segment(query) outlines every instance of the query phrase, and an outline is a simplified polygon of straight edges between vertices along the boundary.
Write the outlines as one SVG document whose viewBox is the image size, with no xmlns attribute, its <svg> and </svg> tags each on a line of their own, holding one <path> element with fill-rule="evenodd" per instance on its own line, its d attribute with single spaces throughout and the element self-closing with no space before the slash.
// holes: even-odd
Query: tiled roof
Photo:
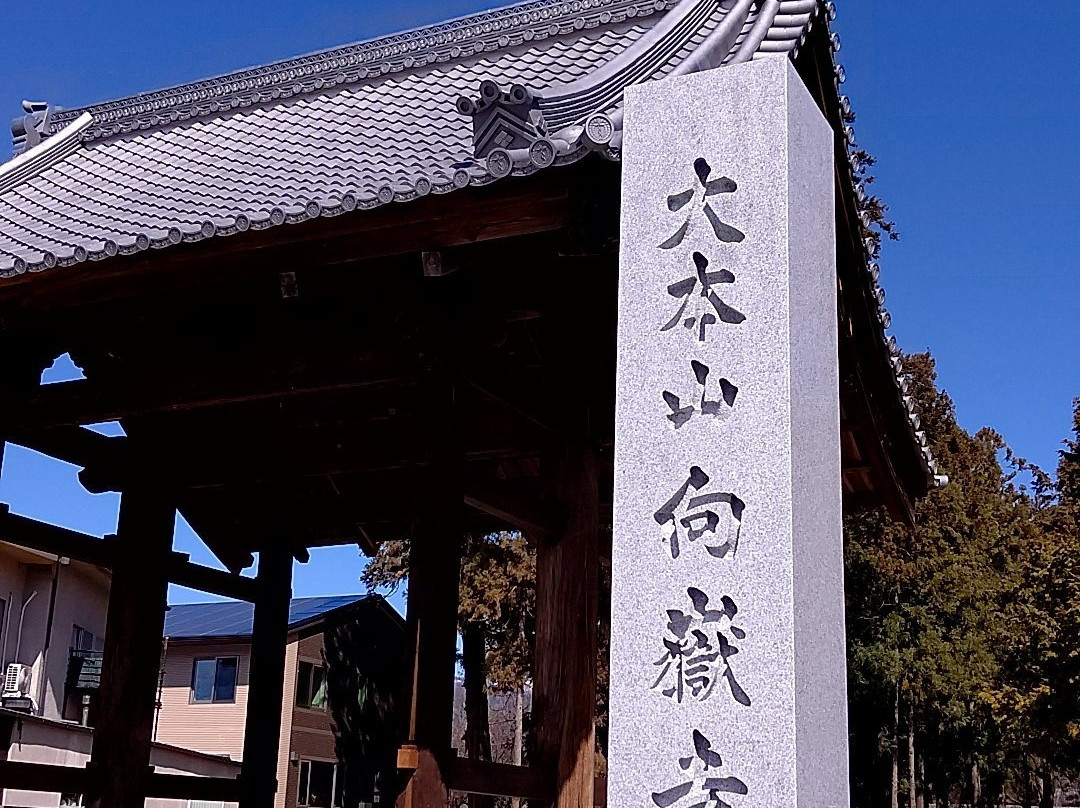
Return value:
<svg viewBox="0 0 1080 808">
<path fill-rule="evenodd" d="M 591 113 L 618 113 L 624 86 L 669 74 L 796 48 L 819 3 L 815 0 L 539 0 L 439 25 L 114 102 L 17 120 L 12 130 L 30 135 L 37 120 L 45 139 L 0 168 L 0 276 L 38 270 L 365 208 L 489 182 L 506 172 L 528 173 L 540 167 L 528 161 L 492 171 L 487 162 L 473 158 L 471 119 L 456 110 L 458 96 L 474 94 L 483 79 L 521 85 L 543 96 L 540 105 L 552 128 L 552 162 L 569 162 L 589 153 L 579 126 Z"/>
<path fill-rule="evenodd" d="M 166 613 L 165 636 L 171 639 L 223 638 L 246 637 L 252 635 L 253 615 L 253 604 L 233 600 L 210 603 L 172 605 Z M 290 603 L 289 624 L 292 628 L 340 608 L 370 599 L 381 600 L 378 596 L 352 595 L 294 598 Z"/>
<path fill-rule="evenodd" d="M 189 84 L 79 109 L 50 112 L 31 104 L 12 127 L 20 154 L 0 167 L 0 277 L 328 216 L 487 183 L 577 160 L 594 150 L 614 160 L 620 156 L 622 91 L 628 85 L 756 58 L 795 54 L 823 8 L 833 17 L 833 5 L 822 0 L 534 0 L 509 7 Z M 501 149 L 477 158 L 471 117 L 458 107 L 486 81 L 520 86 L 535 96 L 546 128 L 535 149 Z M 930 473 L 937 470 L 909 396 L 895 341 L 885 335 L 897 376 L 897 386 Z M 869 281 L 880 305 L 885 301 L 874 266 Z M 889 313 L 879 308 L 882 331 L 889 329 Z M 835 66 L 838 85 L 843 82 L 843 68 Z M 854 133 L 847 129 L 849 147 L 854 151 Z M 852 173 L 853 186 L 861 194 L 860 180 Z"/>
</svg>

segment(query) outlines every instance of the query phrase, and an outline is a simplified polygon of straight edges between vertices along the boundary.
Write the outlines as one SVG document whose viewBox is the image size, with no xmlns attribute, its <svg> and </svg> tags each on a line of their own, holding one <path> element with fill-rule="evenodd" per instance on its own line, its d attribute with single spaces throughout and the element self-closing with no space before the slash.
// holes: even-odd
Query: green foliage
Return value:
<svg viewBox="0 0 1080 808">
<path fill-rule="evenodd" d="M 388 616 L 370 622 L 360 622 L 355 619 L 338 619 L 325 627 L 323 659 L 326 665 L 328 703 L 333 721 L 336 754 L 341 761 L 347 761 L 345 791 L 346 805 L 357 805 L 362 801 L 370 801 L 371 789 L 376 777 L 380 776 L 384 788 L 396 778 L 397 733 L 400 721 L 399 704 L 402 676 L 403 643 L 400 631 L 390 626 Z"/>
<path fill-rule="evenodd" d="M 866 224 L 862 226 L 862 236 L 870 245 L 871 258 L 876 260 L 880 257 L 882 238 L 886 237 L 891 240 L 899 240 L 900 236 L 896 225 L 888 216 L 889 206 L 878 196 L 869 191 L 875 180 L 875 176 L 870 172 L 876 163 L 876 158 L 864 149 L 858 149 L 852 153 L 856 177 L 866 192 L 859 202 L 860 212 L 866 216 Z M 849 109 L 844 115 L 844 123 L 848 126 L 853 125 L 856 119 L 855 113 Z"/>
<path fill-rule="evenodd" d="M 487 643 L 486 676 L 493 690 L 501 692 L 512 691 L 523 685 L 529 677 L 535 622 L 535 552 L 520 533 L 505 533 L 467 537 L 463 553 L 459 592 L 458 620 L 460 628 L 470 624 L 482 627 Z M 363 573 L 361 580 L 371 590 L 394 591 L 407 583 L 409 542 L 402 540 L 384 543 Z"/>
<path fill-rule="evenodd" d="M 1076 757 L 1080 710 L 1074 684 L 1080 673 L 1080 538 L 1071 505 L 1070 482 L 1080 467 L 1076 441 L 1067 441 L 1057 481 L 1009 453 L 1000 435 L 987 428 L 971 435 L 957 424 L 952 399 L 937 389 L 933 358 L 926 354 L 907 357 L 905 366 L 926 432 L 950 485 L 934 490 L 919 504 L 914 528 L 895 523 L 879 512 L 848 519 L 845 526 L 854 802 L 858 805 L 881 805 L 890 790 L 892 756 L 898 747 L 905 766 L 907 729 L 912 725 L 925 772 L 918 787 L 943 803 L 952 798 L 996 806 L 1009 792 L 1018 802 L 1027 800 L 1042 786 L 1032 778 L 1065 770 Z M 1018 484 L 1021 472 L 1031 476 L 1031 487 Z M 1080 404 L 1074 428 L 1080 441 Z"/>
</svg>

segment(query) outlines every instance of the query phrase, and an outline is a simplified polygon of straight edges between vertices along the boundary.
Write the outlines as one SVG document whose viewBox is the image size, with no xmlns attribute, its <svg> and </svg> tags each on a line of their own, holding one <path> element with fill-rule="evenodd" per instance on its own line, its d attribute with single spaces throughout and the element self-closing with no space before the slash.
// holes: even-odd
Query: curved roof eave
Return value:
<svg viewBox="0 0 1080 808">
<path fill-rule="evenodd" d="M 48 116 L 48 136 L 32 149 L 0 167 L 0 236 L 7 230 L 20 255 L 0 239 L 0 277 L 46 269 L 327 216 L 488 184 L 504 177 L 530 174 L 548 167 L 576 162 L 592 152 L 618 160 L 621 137 L 621 99 L 625 87 L 664 76 L 685 74 L 769 56 L 793 56 L 823 9 L 827 21 L 835 15 L 833 4 L 812 0 L 538 0 L 192 84 Z M 39 212 L 42 198 L 74 191 L 75 180 L 65 175 L 35 182 L 41 174 L 102 142 L 123 142 L 183 124 L 195 127 L 247 108 L 273 107 L 284 99 L 324 96 L 340 88 L 401 74 L 424 75 L 424 68 L 502 51 L 624 21 L 655 17 L 666 12 L 621 52 L 575 80 L 538 88 L 538 108 L 552 127 L 525 149 L 494 149 L 479 160 L 468 152 L 446 150 L 440 163 L 330 195 L 295 196 L 198 216 L 187 215 L 149 229 L 124 221 L 124 234 L 105 237 L 120 210 L 89 191 L 68 208 L 97 204 L 101 220 L 93 221 L 93 213 Z M 890 320 L 867 247 L 865 258 L 900 396 L 930 476 L 936 475 L 936 464 L 907 391 L 894 340 L 886 334 Z M 94 233 L 89 245 L 71 243 L 79 225 Z M 26 212 L 2 197 L 7 190 L 16 193 Z M 166 148 L 152 154 L 166 162 L 177 158 Z M 167 183 L 147 193 L 153 197 L 169 193 Z M 39 230 L 54 229 L 40 244 L 33 241 Z M 857 193 L 862 187 L 853 170 L 849 178 Z M 838 88 L 844 71 L 833 61 Z M 205 199 L 208 193 L 199 188 L 193 199 Z M 458 115 L 451 106 L 437 114 Z M 855 146 L 848 127 L 849 150 Z"/>
<path fill-rule="evenodd" d="M 447 154 L 445 164 L 330 196 L 301 196 L 256 206 L 143 228 L 130 221 L 116 237 L 92 238 L 88 244 L 71 243 L 87 215 L 68 223 L 63 215 L 20 215 L 0 203 L 0 232 L 9 231 L 17 250 L 0 245 L 0 277 L 38 271 L 219 236 L 349 212 L 490 183 L 507 175 L 521 176 L 549 166 L 575 162 L 595 150 L 617 159 L 621 130 L 621 95 L 627 85 L 652 79 L 682 51 L 685 56 L 672 72 L 683 73 L 750 59 L 756 55 L 793 52 L 820 6 L 816 0 L 581 0 L 572 3 L 540 0 L 446 23 L 193 84 L 51 115 L 49 136 L 33 150 L 43 149 L 47 157 L 23 162 L 22 155 L 0 168 L 0 177 L 19 174 L 16 181 L 0 185 L 0 195 L 48 168 L 102 141 L 123 142 L 180 121 L 215 120 L 237 108 L 289 95 L 277 85 L 294 78 L 296 93 L 325 93 L 340 84 L 364 79 L 360 71 L 352 74 L 342 68 L 369 63 L 363 74 L 383 76 L 416 67 L 416 54 L 424 44 L 437 43 L 441 48 L 424 55 L 432 61 L 491 50 L 491 36 L 500 47 L 511 42 L 511 32 L 528 41 L 542 34 L 527 27 L 542 21 L 548 35 L 612 22 L 617 11 L 626 20 L 664 13 L 660 21 L 619 56 L 579 80 L 543 89 L 542 107 L 557 121 L 569 121 L 547 141 L 551 146 L 539 159 L 536 151 L 508 155 L 509 161 L 475 161 L 469 153 Z M 691 47 L 709 13 L 723 15 L 719 25 Z M 33 241 L 38 227 L 46 231 L 55 218 L 63 222 L 44 243 Z M 34 188 L 26 207 L 33 208 L 39 190 L 46 196 L 59 192 Z M 107 223 L 115 212 L 103 203 L 102 217 Z"/>
</svg>

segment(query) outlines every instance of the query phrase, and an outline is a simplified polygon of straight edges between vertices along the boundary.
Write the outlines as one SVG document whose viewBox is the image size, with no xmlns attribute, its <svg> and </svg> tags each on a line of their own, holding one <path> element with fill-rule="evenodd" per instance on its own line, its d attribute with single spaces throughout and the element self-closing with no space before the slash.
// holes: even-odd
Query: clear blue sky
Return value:
<svg viewBox="0 0 1080 808">
<path fill-rule="evenodd" d="M 888 201 L 904 238 L 887 244 L 881 266 L 895 333 L 905 350 L 930 349 L 938 359 L 941 385 L 955 398 L 961 423 L 971 430 L 987 425 L 997 428 L 1018 453 L 1050 469 L 1070 425 L 1071 399 L 1080 395 L 1080 295 L 1077 288 L 1077 240 L 1080 235 L 1080 53 L 1074 37 L 1080 26 L 1080 4 L 1070 0 L 1022 4 L 998 0 L 960 4 L 928 0 L 837 0 L 839 33 L 860 143 L 878 157 L 876 191 Z M 16 117 L 23 97 L 71 107 L 134 94 L 472 12 L 490 5 L 479 0 L 385 2 L 316 0 L 150 3 L 127 0 L 8 3 L 0 36 L 4 67 L 0 79 L 0 120 Z M 0 486 L 0 497 L 18 511 L 99 534 L 115 528 L 116 497 L 85 495 L 71 469 L 12 449 Z M 316 552 L 310 565 L 297 571 L 297 595 L 358 591 L 362 563 L 353 547 Z M 177 546 L 209 564 L 209 556 L 181 525 Z M 176 600 L 204 599 L 178 590 Z"/>
</svg>

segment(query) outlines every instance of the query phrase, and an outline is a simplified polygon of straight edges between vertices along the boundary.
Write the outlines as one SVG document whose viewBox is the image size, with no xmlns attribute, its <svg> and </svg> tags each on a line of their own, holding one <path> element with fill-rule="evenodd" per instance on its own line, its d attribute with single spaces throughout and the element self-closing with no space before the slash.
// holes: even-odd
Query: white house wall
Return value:
<svg viewBox="0 0 1080 808">
<path fill-rule="evenodd" d="M 92 742 L 92 730 L 75 725 L 38 721 L 30 718 L 17 729 L 7 756 L 10 761 L 82 767 L 89 761 Z M 238 773 L 237 764 L 224 760 L 217 761 L 176 749 L 171 749 L 155 746 L 151 753 L 151 764 L 158 773 L 213 777 L 235 777 Z M 61 794 L 5 789 L 0 794 L 0 806 L 7 808 L 59 808 Z M 186 808 L 188 800 L 147 799 L 146 808 Z M 225 803 L 232 807 L 236 803 Z"/>
<path fill-rule="evenodd" d="M 6 612 L 3 622 L 0 626 L 0 662 L 6 670 L 7 663 L 13 660 L 18 624 L 19 611 L 23 601 L 23 591 L 25 575 L 25 568 L 19 563 L 4 555 L 0 548 L 0 598 L 6 602 Z"/>
</svg>

